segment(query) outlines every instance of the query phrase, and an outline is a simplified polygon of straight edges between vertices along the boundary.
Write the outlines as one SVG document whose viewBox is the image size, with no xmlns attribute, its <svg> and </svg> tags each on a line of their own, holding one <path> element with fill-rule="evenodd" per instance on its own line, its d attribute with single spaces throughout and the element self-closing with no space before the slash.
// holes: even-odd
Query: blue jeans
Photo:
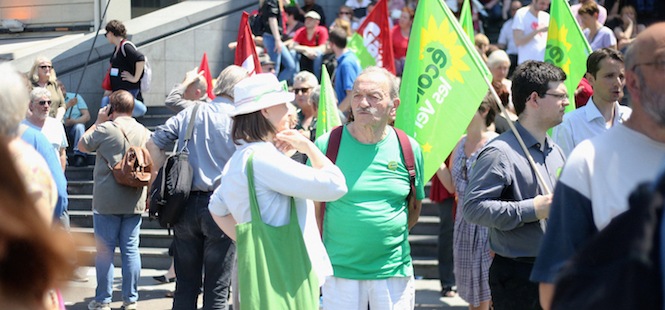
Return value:
<svg viewBox="0 0 665 310">
<path fill-rule="evenodd" d="M 282 81 L 285 80 L 290 82 L 298 71 L 297 67 L 297 63 L 290 52 L 288 48 L 283 44 L 282 45 L 281 55 L 274 51 L 275 45 L 275 40 L 271 33 L 263 33 L 263 44 L 266 52 L 275 63 L 276 76 L 278 76 L 278 80 Z M 280 64 L 284 64 L 284 70 L 280 72 Z"/>
<path fill-rule="evenodd" d="M 97 284 L 95 301 L 102 303 L 109 303 L 112 301 L 113 277 L 114 267 L 113 262 L 115 247 L 117 243 L 121 252 L 122 274 L 122 299 L 126 302 L 134 302 L 138 300 L 138 282 L 140 277 L 141 263 L 141 258 L 139 252 L 139 233 L 142 220 L 140 214 L 93 214 L 94 232 L 96 240 L 96 253 L 95 263 L 97 278 Z"/>
<path fill-rule="evenodd" d="M 132 117 L 139 117 L 143 116 L 147 112 L 147 108 L 144 103 L 136 99 L 134 99 L 134 107 L 132 115 Z M 103 97 L 101 103 L 101 108 L 105 107 L 109 102 L 109 97 L 107 96 L 108 97 Z M 128 90 L 135 98 L 138 94 L 140 89 L 135 89 L 137 90 Z"/>
<path fill-rule="evenodd" d="M 228 308 L 229 287 L 231 282 L 232 270 L 236 248 L 235 244 L 229 237 L 225 235 L 213 219 L 208 209 L 209 197 L 211 193 L 192 192 L 187 202 L 187 207 L 174 227 L 174 263 L 176 274 L 176 289 L 174 295 L 173 310 L 192 310 L 197 309 L 197 299 L 203 283 L 203 310 L 211 309 L 222 310 Z M 202 270 L 205 272 L 205 282 L 202 283 Z"/>
<path fill-rule="evenodd" d="M 85 124 L 77 123 L 72 126 L 66 127 L 65 128 L 66 133 L 73 145 L 74 155 L 77 156 L 82 156 L 87 157 L 87 154 L 79 151 L 78 146 L 78 142 L 85 132 Z"/>
</svg>

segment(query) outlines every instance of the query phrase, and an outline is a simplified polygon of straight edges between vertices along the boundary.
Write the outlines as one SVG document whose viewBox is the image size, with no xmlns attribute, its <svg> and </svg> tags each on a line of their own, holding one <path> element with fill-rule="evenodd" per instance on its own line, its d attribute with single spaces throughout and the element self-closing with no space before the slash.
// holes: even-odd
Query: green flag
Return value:
<svg viewBox="0 0 665 310">
<path fill-rule="evenodd" d="M 492 80 L 489 71 L 449 8 L 440 0 L 419 1 L 409 42 L 400 93 L 401 103 L 397 109 L 396 126 L 415 138 L 421 146 L 424 160 L 424 172 L 426 178 L 433 175 L 452 150 L 467 127 L 489 88 L 484 79 Z"/>
<path fill-rule="evenodd" d="M 367 67 L 376 65 L 376 61 L 374 57 L 370 54 L 365 46 L 364 47 L 363 37 L 358 34 L 359 33 L 354 33 L 351 39 L 348 43 L 347 47 L 356 55 L 359 61 L 362 68 L 366 68 Z"/>
<path fill-rule="evenodd" d="M 336 126 L 342 125 L 339 116 L 334 89 L 331 83 L 329 75 L 325 65 L 323 65 L 321 75 L 321 87 L 319 99 L 318 112 L 316 128 L 316 138 L 317 138 L 331 130 Z"/>
<path fill-rule="evenodd" d="M 565 82 L 571 104 L 566 107 L 566 112 L 570 111 L 575 109 L 574 93 L 579 83 L 586 72 L 586 61 L 588 56 L 592 51 L 575 18 L 574 18 L 569 5 L 566 0 L 551 0 L 550 19 L 548 31 L 548 37 L 544 61 L 555 65 L 559 67 L 567 74 L 567 78 Z"/>
<path fill-rule="evenodd" d="M 470 7 L 470 0 L 464 0 L 461 11 L 460 18 L 460 23 L 464 31 L 469 37 L 472 44 L 475 44 L 474 31 L 473 24 L 473 20 Z"/>
</svg>

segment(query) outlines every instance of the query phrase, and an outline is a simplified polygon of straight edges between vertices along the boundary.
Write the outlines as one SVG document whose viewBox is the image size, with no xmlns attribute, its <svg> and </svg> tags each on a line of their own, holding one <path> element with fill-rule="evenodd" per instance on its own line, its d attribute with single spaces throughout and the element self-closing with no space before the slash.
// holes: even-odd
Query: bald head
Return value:
<svg viewBox="0 0 665 310">
<path fill-rule="evenodd" d="M 634 105 L 634 110 L 643 110 L 650 118 L 661 126 L 665 126 L 665 90 L 662 86 L 662 82 L 665 78 L 665 23 L 658 23 L 648 27 L 644 32 L 640 33 L 630 46 L 625 56 L 626 72 L 626 84 L 632 96 Z"/>
</svg>

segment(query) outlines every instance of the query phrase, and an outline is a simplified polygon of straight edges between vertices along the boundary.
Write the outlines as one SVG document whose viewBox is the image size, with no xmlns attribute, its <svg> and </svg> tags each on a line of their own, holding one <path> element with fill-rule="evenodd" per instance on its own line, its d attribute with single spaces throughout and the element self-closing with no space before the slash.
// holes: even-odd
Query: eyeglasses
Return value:
<svg viewBox="0 0 665 310">
<path fill-rule="evenodd" d="M 43 105 L 42 106 L 48 103 L 50 106 L 52 102 L 51 100 L 46 100 L 48 101 L 40 100 L 42 101 L 38 101 L 39 105 Z"/>
<path fill-rule="evenodd" d="M 339 15 L 351 15 L 354 13 L 348 12 L 339 12 Z"/>
<path fill-rule="evenodd" d="M 466 156 L 463 156 L 462 159 L 462 170 L 461 168 L 462 179 L 466 181 L 467 180 L 468 180 L 467 164 L 467 160 Z"/>
<path fill-rule="evenodd" d="M 545 93 L 545 95 L 549 95 L 555 97 L 559 100 L 569 100 L 569 95 L 566 93 L 561 94 Z"/>
<path fill-rule="evenodd" d="M 43 65 L 42 66 L 38 66 L 42 69 L 49 69 L 49 70 L 53 68 L 53 66 Z"/>
<path fill-rule="evenodd" d="M 655 69 L 661 71 L 663 71 L 665 68 L 665 60 L 660 60 L 662 61 L 656 61 L 638 64 L 635 64 L 632 69 L 631 71 L 634 71 L 637 66 L 645 65 L 646 66 L 654 66 Z"/>
<path fill-rule="evenodd" d="M 294 88 L 293 90 L 296 95 L 301 93 L 304 94 L 308 92 L 313 88 L 311 87 L 306 87 L 304 88 Z"/>
</svg>

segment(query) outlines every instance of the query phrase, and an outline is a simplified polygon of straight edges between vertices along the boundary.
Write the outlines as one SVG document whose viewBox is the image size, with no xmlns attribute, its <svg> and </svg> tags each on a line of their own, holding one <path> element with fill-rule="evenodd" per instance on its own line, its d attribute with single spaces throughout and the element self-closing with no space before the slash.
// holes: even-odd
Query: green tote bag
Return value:
<svg viewBox="0 0 665 310">
<path fill-rule="evenodd" d="M 288 224 L 278 227 L 270 226 L 262 221 L 256 196 L 253 173 L 253 152 L 249 157 L 247 163 L 247 173 L 252 221 L 236 225 L 238 269 L 241 304 L 241 310 L 262 310 L 271 309 L 313 310 L 318 309 L 319 293 L 318 279 L 309 258 L 298 222 L 294 199 L 291 197 L 290 220 Z"/>
</svg>

